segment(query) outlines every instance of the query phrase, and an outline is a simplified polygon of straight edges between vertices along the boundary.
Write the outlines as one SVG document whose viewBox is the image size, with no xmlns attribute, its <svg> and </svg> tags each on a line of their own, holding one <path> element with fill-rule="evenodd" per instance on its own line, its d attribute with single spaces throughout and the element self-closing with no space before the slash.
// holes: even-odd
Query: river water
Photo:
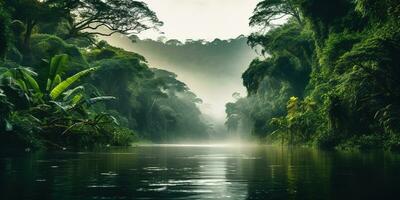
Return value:
<svg viewBox="0 0 400 200">
<path fill-rule="evenodd" d="M 9 154 L 2 153 L 0 157 L 0 200 L 21 199 L 54 200 L 98 199 L 262 199 L 400 199 L 400 154 L 381 152 L 358 153 L 352 152 L 330 152 L 307 148 L 291 148 L 275 146 L 205 145 L 150 145 L 136 147 L 111 149 L 95 152 L 60 152 Z"/>
</svg>

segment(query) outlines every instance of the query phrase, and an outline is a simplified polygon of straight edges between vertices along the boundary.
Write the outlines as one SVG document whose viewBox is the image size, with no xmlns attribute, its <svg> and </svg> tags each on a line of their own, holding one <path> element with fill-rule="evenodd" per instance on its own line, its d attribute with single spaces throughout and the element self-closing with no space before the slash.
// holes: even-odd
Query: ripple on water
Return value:
<svg viewBox="0 0 400 200">
<path fill-rule="evenodd" d="M 169 186 L 177 186 L 177 184 L 171 183 L 153 183 L 149 184 L 149 186 L 154 187 Z"/>
<path fill-rule="evenodd" d="M 174 190 L 174 189 L 172 190 L 168 190 L 169 192 L 176 193 L 200 193 L 198 194 L 203 193 L 212 193 L 215 192 L 211 190 L 195 189 L 191 190 L 185 189 L 180 189 Z"/>
<path fill-rule="evenodd" d="M 168 186 L 162 186 L 164 187 L 152 188 L 140 188 L 135 191 L 144 192 L 158 192 L 167 191 L 169 193 L 195 193 L 199 194 L 204 193 L 211 193 L 215 192 L 213 190 L 201 189 L 168 189 Z"/>
<path fill-rule="evenodd" d="M 232 183 L 228 182 L 224 179 L 190 179 L 188 180 L 168 180 L 169 185 L 170 184 L 174 184 L 182 186 L 184 185 L 197 186 L 197 185 L 202 186 L 207 186 L 224 185 L 228 185 Z"/>
<path fill-rule="evenodd" d="M 91 185 L 87 186 L 87 188 L 115 188 L 118 186 L 114 185 Z"/>
<path fill-rule="evenodd" d="M 168 169 L 169 168 L 161 167 L 147 167 L 143 168 L 143 170 L 150 171 L 167 171 Z"/>
<path fill-rule="evenodd" d="M 109 199 L 116 200 L 114 199 L 120 200 L 118 199 L 124 200 L 122 199 L 126 199 L 128 198 L 124 196 L 120 197 L 109 197 L 99 196 L 95 196 L 91 198 L 94 199 L 99 199 L 103 200 L 105 199 Z"/>
<path fill-rule="evenodd" d="M 114 172 L 109 171 L 111 172 L 106 172 L 100 173 L 100 175 L 105 176 L 117 176 L 118 174 Z"/>
<path fill-rule="evenodd" d="M 251 160 L 258 160 L 262 159 L 261 157 L 257 157 L 245 155 L 246 154 L 233 155 L 227 154 L 229 155 L 223 154 L 212 154 L 210 155 L 198 155 L 183 157 L 179 157 L 179 159 L 196 160 L 227 160 L 232 159 Z"/>
<path fill-rule="evenodd" d="M 137 191 L 144 192 L 159 192 L 167 190 L 167 186 L 162 186 L 164 187 L 150 188 L 141 188 L 137 189 Z"/>
</svg>

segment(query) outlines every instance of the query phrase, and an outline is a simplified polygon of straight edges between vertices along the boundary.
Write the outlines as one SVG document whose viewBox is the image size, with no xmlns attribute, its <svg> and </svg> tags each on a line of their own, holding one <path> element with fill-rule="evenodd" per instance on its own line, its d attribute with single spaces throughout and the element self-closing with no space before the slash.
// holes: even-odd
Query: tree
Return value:
<svg viewBox="0 0 400 200">
<path fill-rule="evenodd" d="M 23 47 L 22 47 L 25 52 L 30 52 L 30 41 L 32 33 L 36 25 L 41 22 L 45 22 L 56 21 L 60 19 L 65 14 L 62 9 L 54 4 L 53 0 L 4 0 L 4 5 L 10 12 L 13 18 L 14 19 L 22 21 L 25 25 L 25 29 L 23 41 Z"/>
<path fill-rule="evenodd" d="M 61 76 L 67 65 L 68 56 L 64 54 L 62 55 L 58 55 L 52 58 L 50 64 L 47 80 L 46 86 L 40 86 L 37 79 L 34 78 L 37 77 L 37 73 L 34 72 L 28 68 L 19 66 L 15 67 L 11 67 L 4 73 L 0 75 L 3 77 L 9 77 L 13 79 L 12 84 L 18 87 L 22 91 L 26 94 L 30 95 L 30 100 L 34 103 L 42 103 L 46 98 L 46 101 L 53 101 L 58 100 L 62 97 L 67 96 L 65 92 L 75 83 L 79 81 L 83 77 L 87 76 L 96 70 L 96 68 L 90 68 L 79 72 L 71 76 L 64 80 L 62 80 Z M 76 95 L 82 95 L 76 93 L 77 92 L 70 92 Z"/>
<path fill-rule="evenodd" d="M 397 0 L 382 0 L 378 1 L 368 0 L 357 0 L 355 1 L 356 5 L 356 10 L 360 12 L 365 16 L 368 16 L 372 18 L 372 20 L 377 21 L 381 21 L 381 22 L 388 19 L 387 17 L 389 16 L 394 17 L 398 16 L 400 13 L 400 8 L 399 1 Z"/>
<path fill-rule="evenodd" d="M 116 33 L 133 35 L 131 34 L 137 34 L 145 30 L 158 27 L 162 25 L 162 22 L 157 18 L 156 13 L 151 10 L 145 3 L 137 1 L 127 0 L 76 0 L 77 3 L 66 5 L 66 9 L 70 9 L 71 16 L 69 20 L 70 26 L 69 37 L 83 36 L 88 38 L 93 35 L 110 36 Z M 106 32 L 103 31 L 105 28 Z"/>
<path fill-rule="evenodd" d="M 183 45 L 183 43 L 176 39 L 170 39 L 172 40 L 168 40 L 165 44 L 175 46 L 179 46 Z"/>
<path fill-rule="evenodd" d="M 263 26 L 265 27 L 270 25 L 273 21 L 281 19 L 285 17 L 290 16 L 295 18 L 299 24 L 303 24 L 300 12 L 296 4 L 296 0 L 265 0 L 258 3 L 253 13 L 253 15 L 250 19 L 250 25 L 253 26 Z"/>
<path fill-rule="evenodd" d="M 9 30 L 10 20 L 8 15 L 0 6 L 0 57 L 4 55 L 7 49 L 8 45 L 9 37 L 8 38 Z M 1 7 L 1 3 L 0 5 Z"/>
</svg>

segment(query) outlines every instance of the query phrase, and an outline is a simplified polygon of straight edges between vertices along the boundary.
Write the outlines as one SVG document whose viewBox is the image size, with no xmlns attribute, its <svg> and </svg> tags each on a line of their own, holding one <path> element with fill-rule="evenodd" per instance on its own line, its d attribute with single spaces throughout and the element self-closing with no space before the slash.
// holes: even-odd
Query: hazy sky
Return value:
<svg viewBox="0 0 400 200">
<path fill-rule="evenodd" d="M 201 39 L 212 40 L 216 38 L 226 39 L 238 37 L 241 33 L 246 35 L 251 32 L 248 23 L 248 19 L 259 0 L 141 0 L 147 3 L 150 8 L 157 13 L 158 17 L 164 22 L 164 26 L 160 29 L 167 38 L 183 40 L 190 39 Z M 138 35 L 142 38 L 147 38 L 149 37 L 155 39 L 161 35 L 152 31 L 148 31 Z"/>
</svg>

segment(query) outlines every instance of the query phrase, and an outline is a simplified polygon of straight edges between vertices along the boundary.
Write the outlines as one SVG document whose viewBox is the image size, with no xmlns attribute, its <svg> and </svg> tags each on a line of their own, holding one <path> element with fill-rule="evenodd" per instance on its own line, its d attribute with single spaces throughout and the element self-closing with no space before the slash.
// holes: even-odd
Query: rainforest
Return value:
<svg viewBox="0 0 400 200">
<path fill-rule="evenodd" d="M 5 199 L 295 199 L 385 199 L 400 195 L 392 186 L 399 182 L 400 115 L 400 0 L 241 0 L 229 1 L 195 0 L 191 1 L 173 0 L 0 0 L 0 172 L 0 192 Z M 345 181 L 360 185 L 356 188 L 346 187 Z M 21 183 L 27 189 L 17 194 Z M 49 169 L 61 171 L 48 174 L 43 173 Z M 366 176 L 373 180 L 369 186 Z"/>
</svg>

